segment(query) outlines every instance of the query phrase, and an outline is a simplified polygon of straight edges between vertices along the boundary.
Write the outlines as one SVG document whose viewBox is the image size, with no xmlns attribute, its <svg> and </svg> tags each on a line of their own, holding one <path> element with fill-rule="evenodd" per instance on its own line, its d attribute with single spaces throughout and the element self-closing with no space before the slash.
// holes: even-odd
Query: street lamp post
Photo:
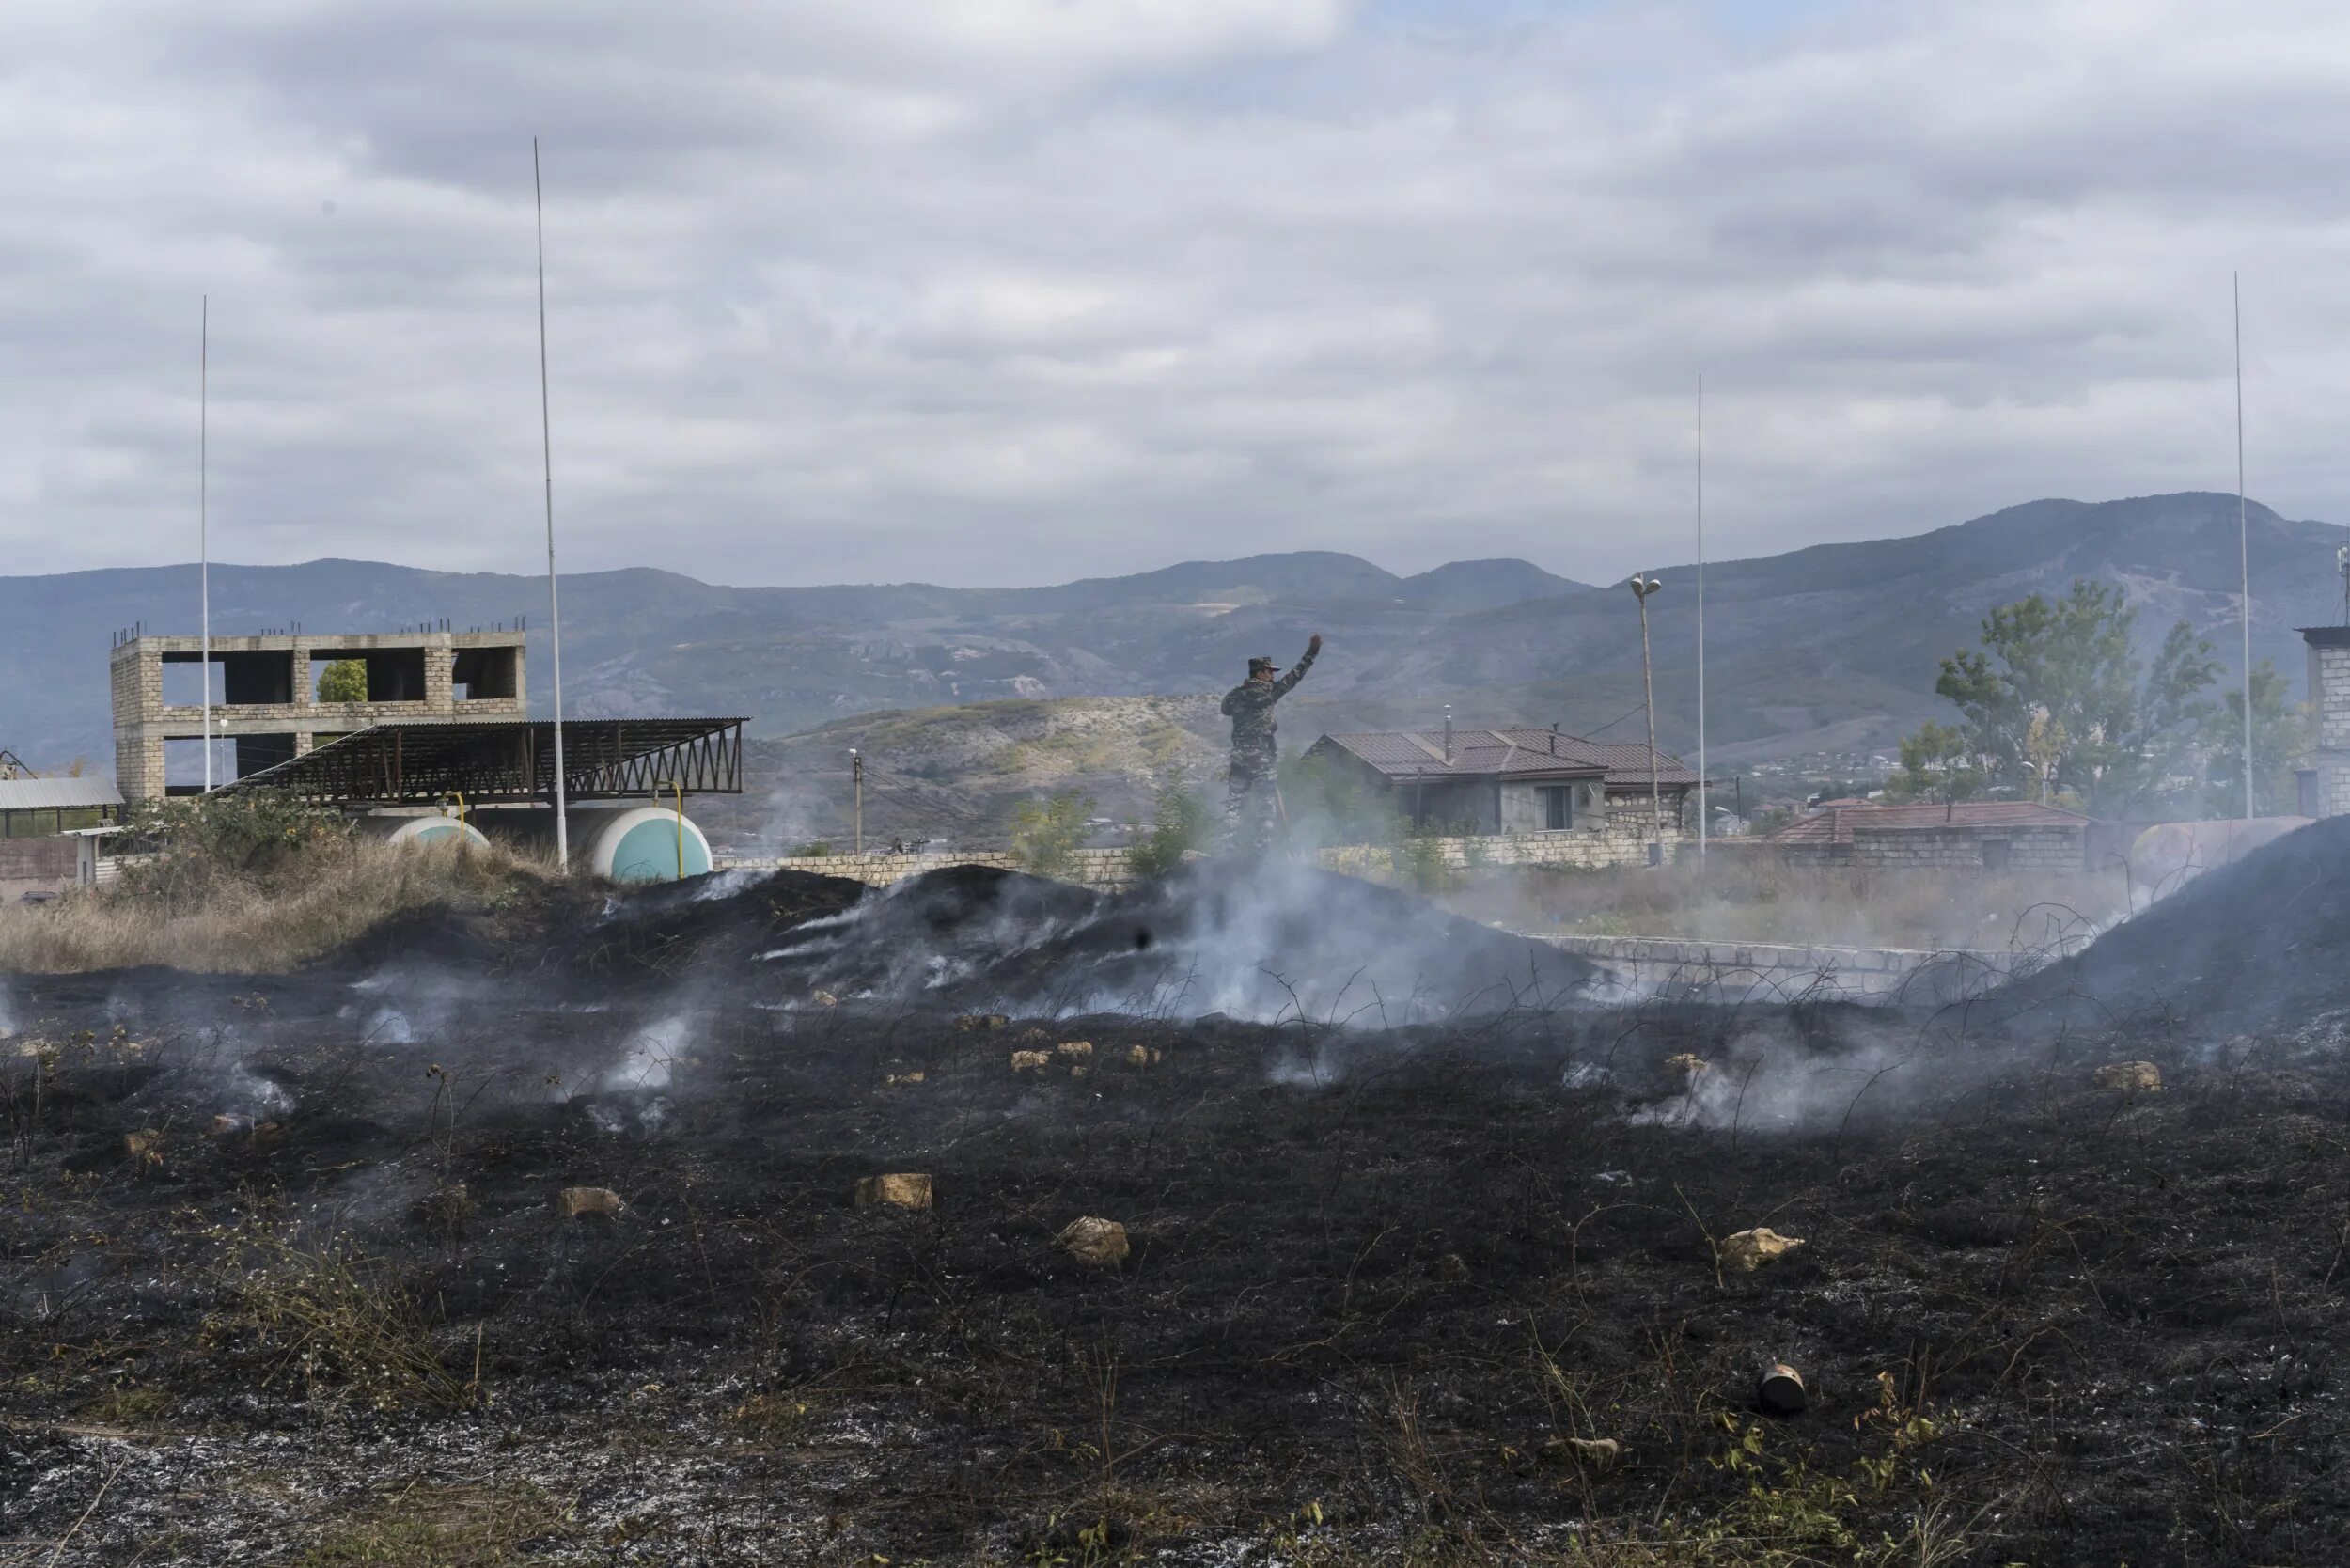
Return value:
<svg viewBox="0 0 2350 1568">
<path fill-rule="evenodd" d="M 1664 586 L 1660 579 L 1636 574 L 1628 585 L 1638 602 L 1640 619 L 1644 690 L 1652 793 L 1653 837 L 1650 848 L 1650 864 L 1662 864 L 1661 787 L 1658 779 L 1653 682 L 1647 600 Z"/>
</svg>

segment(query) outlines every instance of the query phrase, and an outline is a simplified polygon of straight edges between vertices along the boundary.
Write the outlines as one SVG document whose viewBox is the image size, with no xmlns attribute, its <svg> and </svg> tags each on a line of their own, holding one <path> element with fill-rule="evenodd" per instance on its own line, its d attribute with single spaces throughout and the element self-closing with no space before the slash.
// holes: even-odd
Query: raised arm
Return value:
<svg viewBox="0 0 2350 1568">
<path fill-rule="evenodd" d="M 1275 682 L 1276 699 L 1291 691 L 1305 677 L 1318 655 L 1322 643 L 1321 635 L 1315 634 L 1310 638 L 1307 651 L 1296 665 Z"/>
</svg>

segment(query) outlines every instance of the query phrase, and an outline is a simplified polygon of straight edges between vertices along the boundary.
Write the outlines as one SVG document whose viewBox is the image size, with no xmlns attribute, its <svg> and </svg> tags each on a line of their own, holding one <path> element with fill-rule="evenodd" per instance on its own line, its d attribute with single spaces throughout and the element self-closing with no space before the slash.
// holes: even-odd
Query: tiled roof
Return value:
<svg viewBox="0 0 2350 1568">
<path fill-rule="evenodd" d="M 1603 777 L 1607 786 L 1646 786 L 1649 782 L 1649 751 L 1645 743 L 1600 743 L 1539 728 L 1507 728 L 1498 729 L 1454 729 L 1450 761 L 1447 760 L 1443 732 L 1369 732 L 1324 735 L 1315 745 L 1328 745 L 1343 750 L 1390 778 L 1488 776 L 1523 777 Z M 1698 776 L 1676 758 L 1657 752 L 1657 783 L 1668 786 L 1695 786 Z"/>
<path fill-rule="evenodd" d="M 1855 833 L 2033 827 L 2085 827 L 2091 819 L 2078 813 L 2032 802 L 1980 801 L 1940 805 L 1836 807 L 1798 820 L 1772 837 L 1780 843 L 1851 843 Z"/>
<path fill-rule="evenodd" d="M 23 778 L 0 780 L 0 810 L 70 808 L 120 806 L 123 800 L 113 782 L 102 777 L 62 777 L 58 778 Z"/>
</svg>

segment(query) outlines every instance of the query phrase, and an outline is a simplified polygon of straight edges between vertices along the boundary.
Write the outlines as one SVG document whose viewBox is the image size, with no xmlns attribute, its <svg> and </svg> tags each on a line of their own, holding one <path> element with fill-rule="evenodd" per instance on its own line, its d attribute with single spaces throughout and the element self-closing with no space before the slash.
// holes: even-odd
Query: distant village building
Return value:
<svg viewBox="0 0 2350 1568">
<path fill-rule="evenodd" d="M 1661 836 L 1653 826 L 1650 756 L 1646 743 L 1597 743 L 1543 728 L 1324 734 L 1305 754 L 1354 773 L 1387 797 L 1413 824 L 1469 836 L 1544 836 L 1585 846 L 1590 853 L 1530 855 L 1528 859 L 1603 862 L 1644 856 L 1647 842 L 1680 839 L 1684 800 L 1699 784 L 1696 773 L 1668 753 L 1656 753 L 1655 798 L 1664 817 Z"/>
<path fill-rule="evenodd" d="M 1831 804 L 1793 823 L 1769 839 L 1791 863 L 1845 865 L 1888 869 L 2082 870 L 2088 867 L 2093 818 L 2029 801 L 1974 801 L 1935 805 Z"/>
<path fill-rule="evenodd" d="M 2315 747 L 2295 760 L 2299 815 L 2315 818 L 2350 814 L 2350 625 L 2300 629 L 2308 648 L 2310 694 L 2315 720 Z"/>
<path fill-rule="evenodd" d="M 86 839 L 76 836 L 113 821 L 121 808 L 122 799 L 111 781 L 98 777 L 0 778 L 0 902 L 12 902 L 25 895 L 45 896 L 70 886 L 80 877 L 79 861 L 89 854 Z"/>
</svg>

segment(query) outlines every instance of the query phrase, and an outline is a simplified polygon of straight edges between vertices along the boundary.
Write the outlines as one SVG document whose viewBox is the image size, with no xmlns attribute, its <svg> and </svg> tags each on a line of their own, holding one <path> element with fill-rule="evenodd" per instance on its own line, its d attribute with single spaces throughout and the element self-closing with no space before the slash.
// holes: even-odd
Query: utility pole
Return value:
<svg viewBox="0 0 2350 1568">
<path fill-rule="evenodd" d="M 862 802 L 864 773 L 864 765 L 860 751 L 853 748 L 851 752 L 854 796 L 854 855 L 863 856 L 863 818 Z"/>
<path fill-rule="evenodd" d="M 534 198 L 538 241 L 538 291 L 542 404 L 542 453 L 553 667 L 554 721 L 553 726 L 556 823 L 559 870 L 568 874 L 567 782 L 564 762 L 559 611 L 552 499 L 551 425 L 549 407 L 543 247 L 543 202 L 538 139 L 533 136 Z"/>
<path fill-rule="evenodd" d="M 1703 378 L 1700 372 L 1697 382 L 1696 454 L 1697 614 L 1697 666 L 1699 779 L 1698 844 L 1701 864 L 1708 845 L 1710 805 L 1710 777 L 1707 767 L 1705 660 L 1705 578 L 1703 458 Z"/>
<path fill-rule="evenodd" d="M 1663 855 L 1661 805 L 1661 789 L 1657 775 L 1657 760 L 1647 598 L 1664 587 L 1660 579 L 1636 574 L 1629 585 L 1639 604 L 1644 689 L 1652 792 L 1653 837 L 1650 848 L 1651 865 L 1661 865 Z"/>
<path fill-rule="evenodd" d="M 208 794 L 213 788 L 213 762 L 210 724 L 210 685 L 208 484 L 209 295 L 205 295 L 200 306 L 199 367 L 199 537 L 201 721 L 204 760 L 204 789 Z"/>
<path fill-rule="evenodd" d="M 2248 529 L 2246 517 L 2243 421 L 2243 383 L 2241 343 L 2240 275 L 2232 272 L 2232 299 L 2233 304 L 2236 447 L 2237 446 L 2243 675 L 2242 680 L 2244 790 L 2244 818 L 2248 822 L 2254 815 L 2254 773 L 2252 734 L 2250 607 L 2248 570 Z"/>
</svg>

